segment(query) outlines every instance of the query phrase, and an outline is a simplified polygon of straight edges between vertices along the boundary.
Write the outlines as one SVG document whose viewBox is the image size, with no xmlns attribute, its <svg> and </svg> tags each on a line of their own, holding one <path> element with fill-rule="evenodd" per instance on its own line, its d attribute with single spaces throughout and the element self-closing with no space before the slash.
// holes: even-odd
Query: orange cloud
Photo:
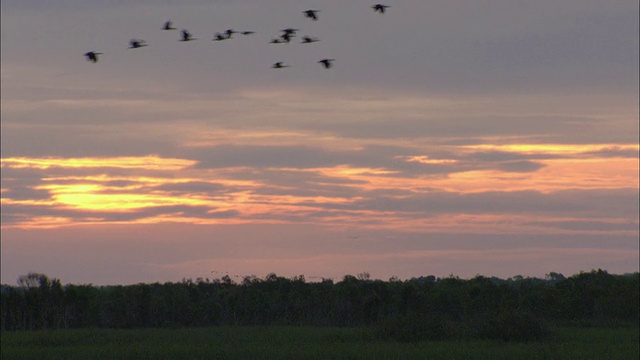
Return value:
<svg viewBox="0 0 640 360">
<path fill-rule="evenodd" d="M 196 161 L 180 159 L 162 158 L 155 156 L 146 156 L 142 157 L 117 157 L 95 158 L 58 158 L 54 157 L 48 158 L 28 158 L 24 157 L 2 158 L 2 167 L 19 168 L 28 168 L 47 169 L 52 167 L 69 168 L 100 168 L 107 167 L 127 169 L 168 170 L 166 171 L 180 170 L 196 164 Z"/>
<path fill-rule="evenodd" d="M 458 160 L 454 159 L 433 159 L 428 156 L 424 155 L 420 156 L 409 156 L 405 158 L 405 161 L 410 162 L 416 162 L 424 164 L 453 164 L 458 163 Z"/>
<path fill-rule="evenodd" d="M 93 158 L 36 158 L 18 157 L 2 159 L 2 168 L 45 170 L 52 168 L 67 168 L 69 174 L 52 176 L 43 170 L 39 185 L 33 185 L 30 189 L 50 194 L 48 198 L 30 199 L 22 197 L 12 198 L 12 192 L 3 187 L 2 205 L 67 210 L 89 214 L 70 218 L 55 215 L 22 217 L 19 222 L 2 225 L 24 227 L 66 226 L 81 223 L 108 223 L 115 220 L 99 217 L 96 213 L 117 214 L 139 213 L 156 208 L 167 208 L 165 212 L 159 211 L 118 221 L 137 223 L 180 222 L 198 224 L 260 222 L 279 223 L 312 220 L 330 226 L 355 225 L 359 226 L 433 232 L 446 231 L 495 232 L 498 227 L 506 231 L 531 232 L 552 231 L 527 223 L 533 217 L 520 218 L 516 215 L 492 214 L 473 215 L 458 213 L 442 215 L 434 214 L 424 217 L 411 213 L 388 211 L 381 207 L 369 209 L 351 206 L 381 192 L 385 197 L 400 199 L 432 192 L 463 194 L 487 192 L 535 191 L 545 193 L 574 189 L 638 189 L 638 159 L 619 157 L 598 157 L 607 150 L 638 150 L 638 145 L 616 144 L 573 145 L 522 144 L 500 145 L 482 144 L 471 146 L 449 147 L 451 158 L 433 158 L 423 155 L 397 157 L 397 161 L 451 165 L 450 173 L 430 175 L 403 176 L 402 172 L 391 169 L 342 165 L 310 169 L 270 168 L 270 172 L 285 171 L 315 174 L 313 182 L 281 185 L 268 179 L 246 180 L 248 168 L 198 169 L 194 160 L 153 156 Z M 464 171 L 456 168 L 465 161 L 455 159 L 455 154 L 481 150 L 531 154 L 555 154 L 555 158 L 534 160 L 546 166 L 531 172 L 506 172 L 494 169 Z M 211 185 L 216 191 L 190 190 L 190 183 Z M 207 211 L 234 214 L 227 217 L 208 216 Z M 127 170 L 126 175 L 112 174 L 106 168 Z M 199 213 L 177 210 L 180 206 L 198 208 Z M 328 187 L 321 193 L 314 194 L 313 184 Z M 95 171 L 84 171 L 81 176 L 75 171 L 82 169 Z M 332 188 L 342 189 L 332 194 Z"/>
<path fill-rule="evenodd" d="M 478 145 L 472 145 L 462 146 L 461 149 L 477 150 L 500 151 L 510 152 L 524 154 L 542 154 L 565 155 L 569 155 L 610 150 L 612 149 L 637 151 L 640 150 L 640 145 L 636 144 L 507 144 L 503 145 L 487 144 L 482 144 Z"/>
<path fill-rule="evenodd" d="M 593 159 L 564 159 L 542 160 L 538 161 L 547 166 L 535 172 L 525 173 L 511 173 L 494 170 L 484 170 L 470 171 L 450 174 L 445 178 L 435 178 L 430 181 L 431 186 L 437 187 L 449 191 L 464 193 L 491 191 L 507 191 L 534 190 L 546 193 L 569 189 L 605 189 L 638 188 L 638 160 L 625 158 L 595 158 Z"/>
<path fill-rule="evenodd" d="M 119 212 L 155 206 L 184 205 L 210 205 L 212 202 L 196 197 L 173 197 L 155 193 L 140 194 L 123 191 L 127 189 L 118 189 L 110 188 L 95 184 L 80 184 L 55 184 L 39 186 L 36 189 L 48 190 L 51 194 L 54 202 L 65 207 L 69 207 L 88 211 L 105 210 Z"/>
</svg>

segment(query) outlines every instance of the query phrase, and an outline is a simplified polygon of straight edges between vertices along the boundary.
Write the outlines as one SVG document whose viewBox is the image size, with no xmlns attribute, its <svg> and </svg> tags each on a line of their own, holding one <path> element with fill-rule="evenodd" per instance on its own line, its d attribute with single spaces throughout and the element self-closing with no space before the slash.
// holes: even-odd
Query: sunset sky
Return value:
<svg viewBox="0 0 640 360">
<path fill-rule="evenodd" d="M 34 271 L 61 279 L 63 283 L 122 284 L 229 276 L 304 275 L 309 280 L 368 272 L 374 278 L 433 276 L 542 276 L 553 271 L 568 275 L 599 268 L 615 273 L 637 272 L 639 258 L 638 1 L 389 0 L 386 14 L 374 13 L 371 0 L 166 0 L 162 1 L 2 0 L 1 22 L 1 145 L 2 169 L 1 282 L 15 284 L 18 276 Z M 223 41 L 211 41 L 214 34 L 230 28 L 257 32 Z M 289 45 L 269 43 L 286 27 L 301 29 Z M 178 29 L 188 29 L 198 40 L 180 43 L 178 31 L 160 30 L 169 18 Z M 103 52 L 98 63 L 87 62 L 82 54 L 90 50 Z M 131 38 L 145 39 L 149 47 L 127 49 Z M 318 22 L 303 17 L 306 9 L 320 9 Z M 324 58 L 336 59 L 334 68 L 324 69 L 317 61 Z M 320 38 L 318 43 L 300 44 L 304 34 Z M 270 68 L 277 60 L 291 66 L 282 70 Z"/>
</svg>

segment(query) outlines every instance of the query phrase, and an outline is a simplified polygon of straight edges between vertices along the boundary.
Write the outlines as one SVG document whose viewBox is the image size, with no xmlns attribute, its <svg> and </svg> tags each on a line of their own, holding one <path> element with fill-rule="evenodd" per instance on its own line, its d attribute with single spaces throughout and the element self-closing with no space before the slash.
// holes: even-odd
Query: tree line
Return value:
<svg viewBox="0 0 640 360">
<path fill-rule="evenodd" d="M 378 335 L 406 340 L 475 337 L 524 340 L 545 337 L 549 325 L 571 325 L 604 326 L 638 323 L 640 312 L 640 274 L 612 275 L 600 269 L 565 277 L 561 274 L 551 272 L 545 279 L 516 277 L 507 279 L 479 276 L 466 280 L 453 276 L 442 278 L 430 276 L 401 280 L 393 278 L 386 281 L 370 279 L 368 274 L 347 275 L 339 282 L 328 279 L 318 282 L 306 282 L 304 276 L 285 278 L 272 273 L 263 278 L 248 276 L 238 283 L 227 276 L 220 279 L 184 279 L 180 282 L 108 286 L 61 284 L 60 279 L 51 279 L 44 274 L 32 273 L 20 277 L 17 286 L 0 285 L 2 331 L 83 328 L 119 328 L 196 327 L 235 325 L 279 325 L 356 327 L 365 326 L 375 328 Z"/>
</svg>

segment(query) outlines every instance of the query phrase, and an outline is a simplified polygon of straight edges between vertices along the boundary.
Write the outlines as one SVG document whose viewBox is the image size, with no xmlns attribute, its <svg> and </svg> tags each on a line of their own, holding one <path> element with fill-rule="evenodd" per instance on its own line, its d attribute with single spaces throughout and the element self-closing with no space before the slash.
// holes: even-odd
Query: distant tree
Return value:
<svg viewBox="0 0 640 360">
<path fill-rule="evenodd" d="M 545 279 L 549 281 L 554 283 L 565 280 L 566 279 L 564 275 L 560 273 L 553 272 L 549 272 L 551 273 L 546 274 Z"/>
<path fill-rule="evenodd" d="M 26 275 L 20 275 L 17 281 L 18 285 L 27 289 L 27 290 L 37 288 L 43 288 L 48 287 L 50 282 L 49 278 L 45 275 L 40 273 L 31 272 Z"/>
<path fill-rule="evenodd" d="M 363 281 L 369 280 L 370 278 L 370 274 L 367 272 L 357 273 L 357 279 Z"/>
<path fill-rule="evenodd" d="M 574 323 L 595 326 L 613 326 L 638 323 L 640 316 L 640 274 L 618 276 L 599 269 L 565 278 L 560 274 L 550 272 L 544 279 L 517 277 L 506 280 L 481 276 L 466 280 L 453 276 L 438 279 L 433 275 L 404 281 L 393 278 L 389 281 L 373 280 L 365 273 L 344 276 L 342 280 L 335 283 L 330 279 L 307 283 L 303 275 L 287 278 L 270 273 L 263 280 L 255 276 L 244 277 L 241 283 L 234 283 L 228 275 L 211 283 L 199 277 L 195 282 L 189 279 L 176 283 L 137 284 L 125 286 L 61 285 L 60 281 L 38 273 L 30 273 L 19 278 L 16 286 L 0 285 L 1 307 L 1 325 L 3 330 L 26 330 L 91 327 L 115 328 L 208 326 L 233 325 L 382 326 L 394 331 L 379 332 L 394 338 L 419 340 L 473 337 L 504 339 L 510 341 L 526 341 L 539 338 L 545 334 L 545 324 L 559 324 Z"/>
</svg>

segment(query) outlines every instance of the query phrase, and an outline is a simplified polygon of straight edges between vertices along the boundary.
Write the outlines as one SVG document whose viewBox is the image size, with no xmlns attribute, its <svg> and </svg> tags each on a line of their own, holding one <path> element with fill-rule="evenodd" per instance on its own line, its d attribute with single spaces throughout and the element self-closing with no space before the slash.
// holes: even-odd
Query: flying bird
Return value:
<svg viewBox="0 0 640 360">
<path fill-rule="evenodd" d="M 176 28 L 172 26 L 172 21 L 168 20 L 170 21 L 166 21 L 162 29 L 165 30 L 176 30 Z"/>
<path fill-rule="evenodd" d="M 242 31 L 241 34 L 244 35 L 250 35 L 256 33 L 253 31 Z"/>
<path fill-rule="evenodd" d="M 288 43 L 292 40 L 290 39 L 296 35 L 293 33 L 283 33 L 280 37 L 284 42 Z"/>
<path fill-rule="evenodd" d="M 318 19 L 317 14 L 319 11 L 320 10 L 307 10 L 303 12 L 305 16 L 305 17 L 309 18 L 315 21 L 319 20 Z"/>
<path fill-rule="evenodd" d="M 98 60 L 98 55 L 104 54 L 101 52 L 94 51 L 90 51 L 84 54 L 85 58 L 86 56 L 87 61 L 90 61 L 94 63 L 97 63 L 99 59 Z"/>
<path fill-rule="evenodd" d="M 190 41 L 197 39 L 193 37 L 191 33 L 187 30 L 183 29 L 181 32 L 181 37 L 180 41 L 185 41 L 183 42 Z"/>
<path fill-rule="evenodd" d="M 331 68 L 333 65 L 333 61 L 335 61 L 335 59 L 324 59 L 317 62 L 320 63 L 327 69 Z"/>
<path fill-rule="evenodd" d="M 318 42 L 319 40 L 319 39 L 307 36 L 303 36 L 302 39 L 301 43 L 309 43 Z"/>
<path fill-rule="evenodd" d="M 144 40 L 136 39 L 131 39 L 129 48 L 132 49 L 148 46 Z"/>
<path fill-rule="evenodd" d="M 279 69 L 285 68 L 290 66 L 288 65 L 283 64 L 283 62 L 282 62 L 277 62 L 272 65 L 272 68 Z"/>
<path fill-rule="evenodd" d="M 280 30 L 285 34 L 291 35 L 295 35 L 295 31 L 296 32 L 300 29 L 291 28 L 288 28 Z"/>
<path fill-rule="evenodd" d="M 385 13 L 386 9 L 390 7 L 389 5 L 377 4 L 376 4 L 371 7 L 373 8 L 375 12 L 384 13 Z"/>
<path fill-rule="evenodd" d="M 216 33 L 214 36 L 213 41 L 221 41 L 226 40 L 230 38 L 230 36 L 220 33 Z"/>
</svg>

